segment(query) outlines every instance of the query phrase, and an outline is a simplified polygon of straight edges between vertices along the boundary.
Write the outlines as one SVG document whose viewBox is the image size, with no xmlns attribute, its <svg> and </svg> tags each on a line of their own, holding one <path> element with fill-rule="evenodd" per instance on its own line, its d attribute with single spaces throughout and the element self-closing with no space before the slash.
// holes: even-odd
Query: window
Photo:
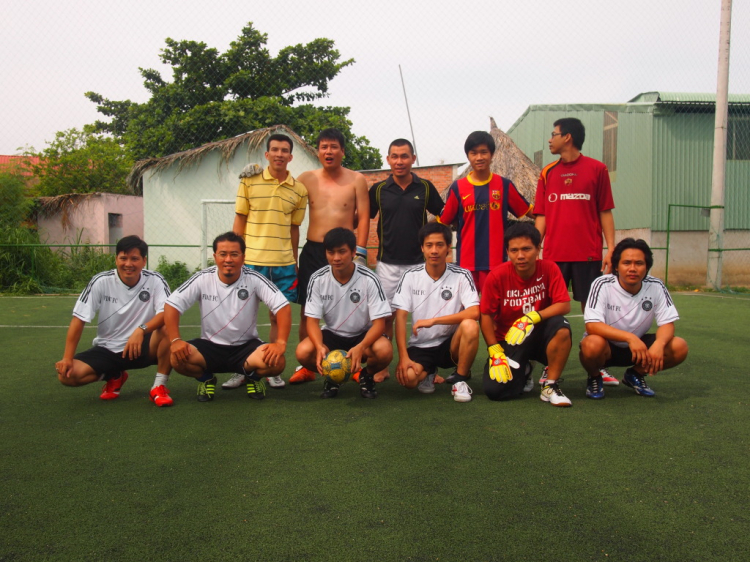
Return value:
<svg viewBox="0 0 750 562">
<path fill-rule="evenodd" d="M 728 120 L 726 148 L 726 156 L 727 160 L 750 160 L 750 116 L 744 115 L 729 115 Z"/>
<path fill-rule="evenodd" d="M 614 175 L 617 170 L 617 144 L 618 122 L 618 112 L 614 112 L 604 111 L 603 143 L 602 160 L 607 167 L 610 173 L 612 179 L 614 179 Z"/>
<path fill-rule="evenodd" d="M 108 213 L 109 240 L 109 244 L 116 244 L 119 239 L 123 237 L 123 215 L 121 214 Z M 112 254 L 116 252 L 115 246 L 109 249 Z"/>
</svg>

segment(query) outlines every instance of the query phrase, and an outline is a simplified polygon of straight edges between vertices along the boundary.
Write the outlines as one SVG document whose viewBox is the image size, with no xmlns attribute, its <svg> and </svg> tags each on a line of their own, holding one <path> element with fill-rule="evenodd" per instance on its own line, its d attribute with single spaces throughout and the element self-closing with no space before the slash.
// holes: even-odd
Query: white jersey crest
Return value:
<svg viewBox="0 0 750 562">
<path fill-rule="evenodd" d="M 442 277 L 437 280 L 432 279 L 426 271 L 426 266 L 422 264 L 406 271 L 403 275 L 397 287 L 392 304 L 394 308 L 405 310 L 412 314 L 412 325 L 421 319 L 428 319 L 455 314 L 469 307 L 479 305 L 479 298 L 470 271 L 449 262 Z M 431 347 L 439 345 L 456 331 L 458 325 L 437 325 L 430 328 L 421 328 L 416 337 L 412 334 L 407 345 L 419 347 Z"/>
<path fill-rule="evenodd" d="M 370 269 L 355 264 L 355 270 L 350 280 L 345 284 L 339 283 L 335 278 L 329 265 L 320 269 L 311 276 L 308 288 L 308 296 L 305 305 L 305 314 L 313 318 L 322 319 L 325 323 L 325 329 L 344 337 L 354 337 L 366 332 L 372 325 L 373 320 L 391 316 L 391 309 L 378 278 Z"/>
<path fill-rule="evenodd" d="M 86 323 L 91 322 L 98 313 L 97 334 L 92 345 L 104 347 L 112 352 L 122 352 L 129 338 L 138 326 L 146 323 L 163 310 L 163 305 L 170 293 L 169 286 L 163 277 L 158 273 L 143 269 L 139 280 L 134 287 L 129 287 L 120 280 L 117 270 L 113 269 L 94 276 L 79 297 L 74 307 L 73 315 Z"/>
<path fill-rule="evenodd" d="M 264 302 L 274 314 L 289 303 L 274 284 L 258 272 L 243 266 L 239 279 L 230 285 L 223 283 L 219 278 L 216 265 L 195 274 L 174 292 L 166 301 L 182 314 L 195 303 L 199 303 L 201 314 L 201 338 L 222 345 L 238 345 L 258 337 L 257 326 L 258 302 Z"/>
<path fill-rule="evenodd" d="M 668 291 L 661 280 L 648 275 L 644 278 L 641 289 L 637 294 L 633 295 L 622 288 L 616 276 L 611 273 L 597 278 L 592 284 L 584 313 L 584 322 L 601 322 L 620 330 L 632 333 L 640 337 L 647 333 L 655 319 L 658 326 L 677 321 L 679 316 Z M 628 347 L 627 342 L 612 341 L 612 344 L 622 347 Z"/>
</svg>

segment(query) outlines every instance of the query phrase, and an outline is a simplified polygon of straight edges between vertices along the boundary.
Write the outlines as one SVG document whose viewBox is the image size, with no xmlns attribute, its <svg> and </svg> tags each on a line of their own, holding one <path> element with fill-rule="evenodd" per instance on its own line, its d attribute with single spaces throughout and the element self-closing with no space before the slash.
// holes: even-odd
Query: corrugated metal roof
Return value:
<svg viewBox="0 0 750 562">
<path fill-rule="evenodd" d="M 645 102 L 656 103 L 695 104 L 713 104 L 716 100 L 716 93 L 694 93 L 672 92 L 660 92 L 656 91 L 641 93 L 632 99 L 627 103 L 641 103 Z M 728 94 L 729 103 L 750 103 L 750 94 Z"/>
</svg>

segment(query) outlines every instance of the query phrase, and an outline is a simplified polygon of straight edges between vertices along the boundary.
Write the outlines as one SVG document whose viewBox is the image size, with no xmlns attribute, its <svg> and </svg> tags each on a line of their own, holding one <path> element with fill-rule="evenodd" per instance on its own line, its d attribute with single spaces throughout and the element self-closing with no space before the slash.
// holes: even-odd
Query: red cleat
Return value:
<svg viewBox="0 0 750 562">
<path fill-rule="evenodd" d="M 110 400 L 118 398 L 122 387 L 128 379 L 128 374 L 126 371 L 122 371 L 119 377 L 107 380 L 100 397 L 103 400 Z"/>
<path fill-rule="evenodd" d="M 355 373 L 353 373 L 351 378 L 358 384 L 359 384 L 359 380 L 361 372 L 361 370 L 360 370 Z"/>
<path fill-rule="evenodd" d="M 291 377 L 288 382 L 291 384 L 300 384 L 306 382 L 314 381 L 316 377 L 314 372 L 304 367 L 300 366 Z"/>
<path fill-rule="evenodd" d="M 173 399 L 169 395 L 169 391 L 163 384 L 152 389 L 149 394 L 150 399 L 157 407 L 170 406 L 173 404 Z"/>
</svg>

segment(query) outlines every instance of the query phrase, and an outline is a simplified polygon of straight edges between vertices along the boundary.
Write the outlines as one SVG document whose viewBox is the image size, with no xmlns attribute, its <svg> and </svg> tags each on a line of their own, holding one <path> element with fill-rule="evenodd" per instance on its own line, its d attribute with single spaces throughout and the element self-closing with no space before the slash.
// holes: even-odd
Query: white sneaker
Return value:
<svg viewBox="0 0 750 562">
<path fill-rule="evenodd" d="M 435 392 L 434 378 L 436 373 L 429 373 L 419 384 L 417 388 L 420 393 L 426 394 L 430 394 Z"/>
<path fill-rule="evenodd" d="M 284 388 L 286 385 L 285 381 L 279 376 L 276 376 L 272 377 L 267 377 L 266 379 L 268 383 L 268 385 L 272 388 Z"/>
<path fill-rule="evenodd" d="M 539 380 L 539 385 L 542 387 L 547 380 L 548 374 L 548 367 L 545 367 Z"/>
<path fill-rule="evenodd" d="M 524 393 L 528 393 L 532 391 L 534 386 L 533 380 L 531 376 L 533 371 L 534 365 L 534 361 L 528 361 L 525 372 L 526 380 L 523 390 Z"/>
<path fill-rule="evenodd" d="M 452 393 L 455 401 L 460 402 L 470 402 L 472 398 L 471 394 L 474 393 L 467 383 L 463 381 L 460 381 L 452 386 Z"/>
<path fill-rule="evenodd" d="M 543 402 L 548 402 L 554 406 L 563 407 L 567 407 L 572 406 L 572 402 L 567 398 L 559 388 L 556 382 L 549 383 L 544 386 L 541 391 L 540 398 Z"/>
<path fill-rule="evenodd" d="M 245 375 L 243 374 L 236 373 L 228 380 L 222 384 L 222 389 L 234 389 L 244 385 L 245 381 Z"/>
<path fill-rule="evenodd" d="M 619 380 L 615 377 L 610 374 L 607 369 L 600 369 L 600 373 L 602 376 L 602 381 L 603 385 L 608 386 L 619 386 Z"/>
</svg>

